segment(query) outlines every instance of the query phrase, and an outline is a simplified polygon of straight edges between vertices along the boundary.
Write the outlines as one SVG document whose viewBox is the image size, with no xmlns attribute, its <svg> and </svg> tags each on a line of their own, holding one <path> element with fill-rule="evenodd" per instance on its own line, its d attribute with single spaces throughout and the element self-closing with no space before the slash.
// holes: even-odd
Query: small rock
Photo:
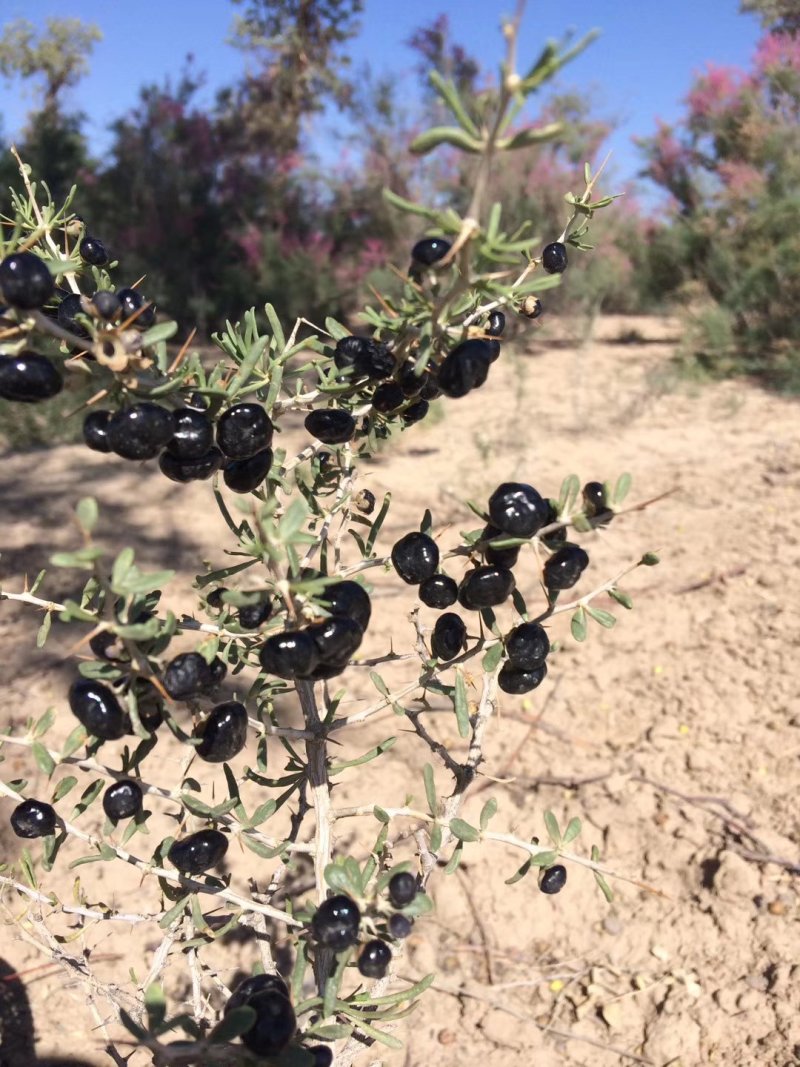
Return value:
<svg viewBox="0 0 800 1067">
<path fill-rule="evenodd" d="M 603 921 L 603 928 L 605 932 L 613 936 L 616 936 L 623 932 L 624 926 L 621 920 L 615 915 L 607 915 Z"/>
<path fill-rule="evenodd" d="M 457 1034 L 453 1030 L 444 1029 L 438 1032 L 437 1039 L 440 1045 L 451 1045 L 457 1042 L 458 1038 Z"/>
<path fill-rule="evenodd" d="M 763 996 L 753 989 L 748 989 L 738 997 L 736 1004 L 738 1011 L 750 1011 L 759 1007 L 763 1002 Z"/>
<path fill-rule="evenodd" d="M 768 987 L 768 983 L 767 979 L 764 975 L 754 974 L 746 977 L 744 981 L 748 987 L 759 992 L 766 992 Z"/>
</svg>

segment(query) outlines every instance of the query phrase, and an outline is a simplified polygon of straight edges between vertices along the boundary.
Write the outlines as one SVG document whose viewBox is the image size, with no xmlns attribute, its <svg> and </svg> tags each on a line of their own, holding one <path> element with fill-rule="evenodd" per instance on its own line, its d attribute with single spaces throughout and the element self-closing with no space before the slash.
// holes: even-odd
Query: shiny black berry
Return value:
<svg viewBox="0 0 800 1067">
<path fill-rule="evenodd" d="M 33 253 L 27 251 L 8 255 L 0 263 L 0 290 L 5 301 L 11 306 L 26 310 L 39 308 L 49 300 L 55 289 L 53 276 L 44 261 Z"/>
<path fill-rule="evenodd" d="M 134 816 L 142 810 L 143 804 L 143 793 L 139 783 L 131 779 L 125 779 L 116 782 L 107 788 L 103 794 L 102 805 L 105 813 L 109 819 L 116 821 Z"/>
<path fill-rule="evenodd" d="M 164 450 L 159 459 L 159 468 L 170 480 L 180 483 L 187 483 L 191 481 L 207 479 L 219 470 L 225 459 L 218 448 L 212 446 L 207 452 L 197 458 L 181 460 L 175 457 L 169 450 Z"/>
<path fill-rule="evenodd" d="M 498 337 L 502 335 L 504 331 L 506 323 L 506 318 L 504 313 L 498 309 L 494 309 L 490 314 L 488 322 L 484 332 L 493 337 Z"/>
<path fill-rule="evenodd" d="M 308 677 L 319 664 L 319 651 L 313 637 L 305 630 L 296 630 L 273 635 L 267 639 L 259 654 L 261 665 L 265 672 L 288 680 Z"/>
<path fill-rule="evenodd" d="M 71 685 L 68 695 L 71 710 L 86 729 L 88 733 L 103 740 L 114 740 L 123 736 L 126 730 L 125 715 L 115 694 L 109 687 L 95 680 L 80 678 Z"/>
<path fill-rule="evenodd" d="M 382 414 L 387 414 L 394 411 L 402 405 L 406 399 L 403 390 L 399 384 L 395 382 L 384 382 L 376 388 L 372 398 L 372 405 L 374 410 Z"/>
<path fill-rule="evenodd" d="M 113 662 L 123 661 L 127 659 L 127 653 L 118 636 L 110 631 L 102 631 L 93 636 L 89 641 L 89 646 L 92 652 L 98 659 Z"/>
<path fill-rule="evenodd" d="M 88 235 L 80 242 L 79 249 L 79 253 L 84 262 L 96 266 L 101 266 L 107 263 L 109 258 L 105 247 L 101 241 L 94 237 Z"/>
<path fill-rule="evenodd" d="M 438 385 L 443 393 L 452 398 L 462 397 L 485 382 L 493 356 L 493 351 L 489 341 L 473 338 L 460 343 L 444 358 L 438 372 Z"/>
<path fill-rule="evenodd" d="M 585 484 L 582 491 L 585 512 L 593 527 L 607 525 L 613 517 L 613 512 L 607 505 L 605 486 L 599 482 L 593 481 Z"/>
<path fill-rule="evenodd" d="M 81 295 L 72 293 L 68 295 L 60 302 L 57 312 L 57 321 L 60 326 L 78 336 L 84 338 L 90 337 L 88 331 L 82 323 L 78 322 L 76 317 L 79 313 L 85 314 L 81 300 Z"/>
<path fill-rule="evenodd" d="M 153 458 L 168 444 L 175 432 L 175 420 L 172 412 L 154 403 L 145 401 L 120 411 L 113 415 L 108 425 L 108 440 L 113 452 L 125 459 L 134 460 L 143 460 Z"/>
<path fill-rule="evenodd" d="M 341 338 L 337 342 L 334 353 L 334 362 L 339 370 L 345 370 L 355 366 L 356 361 L 360 354 L 368 349 L 372 339 L 353 335 Z"/>
<path fill-rule="evenodd" d="M 220 417 L 217 427 L 217 445 L 229 459 L 238 460 L 247 459 L 271 446 L 273 435 L 273 424 L 265 409 L 258 403 L 241 403 L 233 406 Z"/>
<path fill-rule="evenodd" d="M 372 513 L 376 505 L 376 499 L 374 494 L 368 489 L 362 489 L 357 493 L 353 499 L 353 503 L 356 509 L 363 514 L 368 515 Z"/>
<path fill-rule="evenodd" d="M 442 259 L 450 251 L 451 245 L 446 239 L 439 237 L 429 237 L 420 240 L 413 246 L 411 254 L 414 261 L 424 266 L 430 266 Z"/>
<path fill-rule="evenodd" d="M 174 842 L 167 853 L 167 858 L 182 873 L 191 875 L 201 873 L 217 865 L 227 852 L 228 840 L 224 834 L 215 829 L 206 829 L 191 834 Z"/>
<path fill-rule="evenodd" d="M 137 694 L 137 710 L 141 724 L 152 734 L 163 722 L 164 714 L 164 707 L 163 700 L 159 693 L 150 682 L 142 679 L 138 684 L 140 690 Z"/>
<path fill-rule="evenodd" d="M 548 547 L 553 550 L 557 549 L 566 542 L 567 534 L 567 530 L 566 526 L 562 526 L 542 536 L 542 542 Z M 544 526 L 549 526 L 557 522 L 559 518 L 557 509 L 549 500 L 547 514 Z"/>
<path fill-rule="evenodd" d="M 311 932 L 314 939 L 320 944 L 337 952 L 344 950 L 357 942 L 361 916 L 358 906 L 350 897 L 342 894 L 331 897 L 320 904 L 311 921 Z"/>
<path fill-rule="evenodd" d="M 437 609 L 443 609 L 451 606 L 456 602 L 458 594 L 458 586 L 454 579 L 444 574 L 436 574 L 420 582 L 418 597 L 425 605 Z"/>
<path fill-rule="evenodd" d="M 326 444 L 335 444 L 344 443 L 352 440 L 356 430 L 356 423 L 351 414 L 345 410 L 328 408 L 312 411 L 306 416 L 304 424 L 307 431 L 319 440 Z"/>
<path fill-rule="evenodd" d="M 505 642 L 505 648 L 509 664 L 514 668 L 519 670 L 528 671 L 536 669 L 545 661 L 550 649 L 550 643 L 547 633 L 538 622 L 525 622 L 514 628 L 508 635 Z"/>
<path fill-rule="evenodd" d="M 379 939 L 374 939 L 367 942 L 359 954 L 358 963 L 358 970 L 365 977 L 376 979 L 384 977 L 391 960 L 391 950 L 385 942 Z"/>
<path fill-rule="evenodd" d="M 543 581 L 549 592 L 569 589 L 576 584 L 589 561 L 588 554 L 580 547 L 571 543 L 566 543 L 545 562 L 543 570 Z"/>
<path fill-rule="evenodd" d="M 483 552 L 486 564 L 508 569 L 514 568 L 518 560 L 520 546 L 514 546 L 502 548 L 487 544 Z M 507 539 L 510 535 L 489 524 L 484 530 L 481 537 L 481 541 Z"/>
<path fill-rule="evenodd" d="M 180 653 L 168 663 L 162 678 L 164 688 L 172 699 L 183 700 L 198 696 L 211 690 L 222 681 L 226 672 L 225 664 L 217 658 L 212 664 L 208 664 L 203 656 L 197 652 Z"/>
<path fill-rule="evenodd" d="M 417 878 L 410 872 L 398 872 L 392 876 L 388 884 L 388 891 L 391 904 L 397 908 L 402 908 L 408 905 L 415 899 L 418 889 Z"/>
<path fill-rule="evenodd" d="M 147 301 L 145 297 L 135 289 L 129 288 L 122 288 L 116 294 L 120 302 L 122 319 L 128 320 L 135 315 L 132 325 L 143 330 L 150 328 L 155 323 L 155 307 L 151 305 L 146 307 Z"/>
<path fill-rule="evenodd" d="M 418 584 L 435 574 L 439 561 L 439 550 L 432 538 L 420 532 L 411 532 L 396 542 L 391 551 L 391 561 L 401 579 L 408 584 Z"/>
<path fill-rule="evenodd" d="M 316 646 L 321 665 L 343 669 L 360 645 L 363 638 L 363 630 L 353 619 L 346 616 L 332 616 L 321 622 L 313 624 L 307 628 L 307 632 L 312 638 Z"/>
<path fill-rule="evenodd" d="M 63 386 L 61 375 L 54 365 L 46 357 L 34 352 L 24 351 L 15 356 L 0 356 L 0 398 L 16 402 L 33 403 L 48 399 L 58 394 Z"/>
<path fill-rule="evenodd" d="M 368 339 L 367 344 L 361 347 L 355 358 L 354 366 L 357 377 L 366 377 L 373 381 L 380 381 L 391 376 L 395 368 L 395 358 L 388 346 L 382 342 Z"/>
<path fill-rule="evenodd" d="M 48 836 L 55 832 L 56 822 L 56 814 L 54 809 L 50 804 L 33 799 L 29 799 L 18 804 L 11 814 L 10 821 L 13 832 L 19 837 L 32 839 L 32 838 Z"/>
<path fill-rule="evenodd" d="M 408 426 L 423 420 L 427 416 L 429 409 L 429 404 L 427 400 L 423 399 L 419 399 L 401 412 L 401 419 Z"/>
<path fill-rule="evenodd" d="M 439 616 L 435 624 L 431 638 L 431 648 L 433 656 L 437 659 L 444 661 L 449 661 L 459 655 L 463 648 L 466 640 L 466 627 L 460 616 L 455 613 L 450 612 Z"/>
<path fill-rule="evenodd" d="M 225 466 L 223 477 L 226 486 L 233 491 L 239 493 L 248 493 L 252 492 L 261 486 L 269 473 L 273 460 L 273 453 L 271 449 L 266 449 L 246 459 L 230 461 Z"/>
<path fill-rule="evenodd" d="M 545 271 L 551 274 L 558 274 L 562 273 L 566 270 L 568 263 L 566 246 L 560 242 L 553 242 L 545 247 L 542 252 L 542 264 Z"/>
<path fill-rule="evenodd" d="M 329 584 L 317 598 L 319 604 L 335 616 L 345 616 L 354 620 L 364 632 L 367 628 L 371 615 L 371 603 L 369 595 L 360 583 L 350 580 L 344 580 Z"/>
<path fill-rule="evenodd" d="M 224 1011 L 226 1015 L 234 1010 L 247 1004 L 253 995 L 265 992 L 277 992 L 287 998 L 289 997 L 289 989 L 282 976 L 276 973 L 254 975 L 240 982 L 226 1003 Z"/>
<path fill-rule="evenodd" d="M 500 484 L 489 499 L 489 514 L 493 525 L 510 536 L 525 538 L 531 537 L 545 522 L 548 514 L 548 504 L 534 488 L 528 484 L 512 482 Z"/>
<path fill-rule="evenodd" d="M 398 377 L 397 384 L 401 387 L 403 394 L 406 398 L 416 397 L 420 394 L 428 378 L 428 372 L 424 371 L 420 374 L 416 373 L 415 366 L 415 361 L 408 359 L 400 370 Z"/>
<path fill-rule="evenodd" d="M 196 749 L 196 754 L 205 761 L 213 763 L 220 763 L 228 761 L 237 755 L 244 747 L 247 739 L 248 719 L 246 708 L 238 701 L 229 701 L 218 705 L 213 709 L 208 718 L 196 732 L 194 736 L 201 738 L 201 743 Z"/>
<path fill-rule="evenodd" d="M 295 1012 L 288 998 L 277 990 L 267 990 L 252 994 L 246 1001 L 247 1005 L 255 1010 L 256 1017 L 252 1027 L 241 1035 L 242 1042 L 248 1049 L 259 1057 L 274 1057 L 285 1048 L 297 1030 Z"/>
<path fill-rule="evenodd" d="M 274 605 L 271 599 L 267 597 L 254 604 L 243 605 L 237 609 L 237 620 L 242 629 L 249 630 L 256 630 L 266 621 L 267 621 L 272 613 Z"/>
<path fill-rule="evenodd" d="M 566 884 L 567 876 L 567 872 L 564 866 L 559 864 L 543 869 L 540 876 L 539 885 L 541 892 L 548 894 L 555 894 L 561 891 Z"/>
<path fill-rule="evenodd" d="M 108 290 L 99 290 L 90 298 L 93 306 L 98 316 L 106 321 L 112 321 L 121 313 L 121 304 L 119 298 L 115 292 Z"/>
<path fill-rule="evenodd" d="M 492 339 L 487 342 L 489 347 L 490 362 L 495 362 L 499 357 L 501 353 L 501 346 L 499 341 L 495 339 Z"/>
<path fill-rule="evenodd" d="M 207 415 L 191 407 L 182 407 L 174 411 L 175 431 L 167 446 L 167 451 L 178 460 L 189 460 L 198 459 L 209 451 L 213 444 L 213 425 Z"/>
<path fill-rule="evenodd" d="M 504 602 L 516 587 L 513 573 L 509 570 L 494 566 L 482 566 L 466 573 L 459 586 L 459 601 L 463 607 L 473 610 L 480 610 L 496 606 Z"/>
<path fill-rule="evenodd" d="M 539 667 L 529 671 L 516 669 L 506 662 L 501 669 L 498 675 L 498 686 L 502 691 L 512 695 L 519 695 L 533 691 L 545 679 L 547 672 L 546 663 L 542 663 Z"/>
<path fill-rule="evenodd" d="M 530 293 L 524 300 L 520 309 L 522 313 L 528 318 L 532 320 L 537 319 L 543 312 L 544 308 L 540 299 Z"/>
<path fill-rule="evenodd" d="M 333 1052 L 328 1046 L 322 1045 L 306 1047 L 305 1051 L 313 1057 L 313 1061 L 311 1067 L 330 1067 L 333 1063 Z"/>
<path fill-rule="evenodd" d="M 400 913 L 396 913 L 391 915 L 388 921 L 388 928 L 390 936 L 398 940 L 406 939 L 411 933 L 413 926 L 413 920 Z"/>
</svg>

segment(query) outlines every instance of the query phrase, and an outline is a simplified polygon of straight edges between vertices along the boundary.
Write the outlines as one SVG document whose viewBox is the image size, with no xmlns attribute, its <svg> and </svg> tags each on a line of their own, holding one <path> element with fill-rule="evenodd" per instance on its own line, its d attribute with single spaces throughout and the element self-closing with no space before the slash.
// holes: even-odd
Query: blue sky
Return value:
<svg viewBox="0 0 800 1067">
<path fill-rule="evenodd" d="M 632 178 L 641 164 L 630 137 L 651 133 L 657 116 L 667 121 L 676 118 L 693 74 L 707 62 L 747 65 L 760 31 L 756 18 L 738 14 L 738 0 L 572 0 L 569 4 L 528 0 L 519 46 L 520 70 L 537 55 L 546 37 L 559 37 L 570 27 L 580 34 L 596 26 L 603 31 L 600 40 L 562 73 L 560 85 L 591 90 L 602 114 L 616 118 L 621 125 L 611 139 L 617 179 Z M 207 98 L 212 100 L 215 89 L 236 79 L 242 68 L 242 56 L 225 42 L 235 8 L 226 0 L 81 0 L 0 0 L 2 22 L 22 16 L 38 24 L 51 15 L 67 15 L 97 23 L 105 35 L 91 58 L 91 73 L 70 95 L 69 103 L 88 113 L 87 131 L 93 150 L 100 154 L 108 146 L 108 123 L 134 104 L 139 85 L 177 74 L 188 52 L 208 78 Z M 396 72 L 410 99 L 416 92 L 415 57 L 404 44 L 413 30 L 443 12 L 449 15 L 454 38 L 488 65 L 496 67 L 504 50 L 498 27 L 500 18 L 514 6 L 512 0 L 366 0 L 359 36 L 350 44 L 355 70 L 367 61 L 377 73 Z M 0 112 L 4 136 L 9 140 L 22 124 L 34 98 L 18 84 L 0 85 Z M 324 151 L 331 151 L 330 117 L 323 117 L 316 128 Z"/>
</svg>

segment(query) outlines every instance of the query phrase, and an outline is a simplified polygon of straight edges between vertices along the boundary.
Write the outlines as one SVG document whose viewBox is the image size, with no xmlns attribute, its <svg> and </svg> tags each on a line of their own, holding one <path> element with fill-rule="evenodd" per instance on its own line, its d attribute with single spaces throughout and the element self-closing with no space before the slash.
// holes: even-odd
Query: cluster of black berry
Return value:
<svg viewBox="0 0 800 1067">
<path fill-rule="evenodd" d="M 416 899 L 419 887 L 416 877 L 408 872 L 401 871 L 391 876 L 387 887 L 390 910 L 380 905 L 371 917 L 373 926 L 378 926 L 383 935 L 367 939 L 359 952 L 357 964 L 359 972 L 365 977 L 373 979 L 384 978 L 393 954 L 386 938 L 400 940 L 409 936 L 414 920 L 402 912 Z M 341 952 L 359 944 L 363 914 L 354 900 L 345 894 L 336 894 L 320 904 L 311 921 L 311 935 L 316 943 L 335 952 Z"/>
<path fill-rule="evenodd" d="M 260 652 L 260 662 L 266 673 L 285 679 L 318 680 L 331 678 L 341 673 L 361 643 L 371 615 L 371 600 L 365 589 L 355 581 L 344 580 L 328 585 L 316 601 L 330 614 L 326 619 L 268 637 Z"/>
</svg>

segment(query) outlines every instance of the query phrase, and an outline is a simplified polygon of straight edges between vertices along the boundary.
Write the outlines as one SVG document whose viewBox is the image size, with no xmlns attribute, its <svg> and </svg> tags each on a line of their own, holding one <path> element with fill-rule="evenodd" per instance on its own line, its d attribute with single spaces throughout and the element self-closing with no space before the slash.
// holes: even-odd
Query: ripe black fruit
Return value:
<svg viewBox="0 0 800 1067">
<path fill-rule="evenodd" d="M 118 289 L 116 294 L 120 302 L 122 318 L 126 320 L 137 314 L 132 324 L 136 327 L 145 330 L 155 323 L 155 306 L 144 307 L 147 302 L 144 296 L 136 290 L 131 288 Z"/>
<path fill-rule="evenodd" d="M 383 978 L 391 960 L 391 950 L 385 942 L 379 939 L 373 939 L 366 943 L 359 956 L 358 963 L 358 970 L 365 977 L 376 979 Z"/>
<path fill-rule="evenodd" d="M 391 560 L 401 579 L 408 584 L 418 584 L 435 574 L 439 561 L 439 550 L 432 538 L 420 532 L 411 532 L 396 542 L 391 551 Z"/>
<path fill-rule="evenodd" d="M 79 253 L 81 257 L 86 263 L 96 266 L 101 266 L 108 262 L 108 255 L 105 247 L 101 241 L 94 237 L 88 235 L 80 242 L 79 249 Z"/>
<path fill-rule="evenodd" d="M 397 383 L 401 388 L 404 396 L 407 398 L 418 396 L 421 392 L 428 378 L 428 374 L 426 370 L 419 374 L 415 370 L 415 361 L 410 359 L 404 363 L 400 370 Z"/>
<path fill-rule="evenodd" d="M 218 448 L 212 446 L 209 450 L 198 458 L 182 460 L 175 457 L 169 450 L 164 450 L 159 459 L 159 468 L 169 479 L 179 483 L 187 483 L 194 480 L 203 480 L 212 476 L 223 465 L 224 457 Z"/>
<path fill-rule="evenodd" d="M 542 536 L 542 542 L 549 548 L 554 550 L 558 548 L 566 542 L 567 530 L 564 525 Z M 549 526 L 558 521 L 559 517 L 557 509 L 549 500 L 547 514 L 544 526 Z"/>
<path fill-rule="evenodd" d="M 233 491 L 239 493 L 247 493 L 252 492 L 262 484 L 270 471 L 273 459 L 273 453 L 271 449 L 266 449 L 246 459 L 231 461 L 226 464 L 223 476 L 226 486 Z"/>
<path fill-rule="evenodd" d="M 407 426 L 423 420 L 427 416 L 429 409 L 429 402 L 424 399 L 420 399 L 408 406 L 405 410 L 401 412 L 401 419 Z"/>
<path fill-rule="evenodd" d="M 289 998 L 289 990 L 282 976 L 276 973 L 254 975 L 244 980 L 238 985 L 225 1005 L 224 1015 L 247 1004 L 252 995 L 269 991 L 279 993 L 285 997 Z"/>
<path fill-rule="evenodd" d="M 593 527 L 609 524 L 613 516 L 613 512 L 607 505 L 605 486 L 596 480 L 585 484 L 582 491 L 585 512 Z"/>
<path fill-rule="evenodd" d="M 506 655 L 511 666 L 517 670 L 528 671 L 536 669 L 545 661 L 550 649 L 550 643 L 547 633 L 538 622 L 525 622 L 514 628 L 508 635 L 505 642 Z"/>
<path fill-rule="evenodd" d="M 436 621 L 431 638 L 431 648 L 433 656 L 437 659 L 444 661 L 453 660 L 462 650 L 466 640 L 466 627 L 460 616 L 455 613 L 450 612 L 442 615 Z"/>
<path fill-rule="evenodd" d="M 266 598 L 254 604 L 241 606 L 237 610 L 237 621 L 242 628 L 248 630 L 257 630 L 270 616 L 274 606 L 271 598 Z"/>
<path fill-rule="evenodd" d="M 514 695 L 522 694 L 533 691 L 543 681 L 547 673 L 547 668 L 545 663 L 530 671 L 519 670 L 506 663 L 501 669 L 498 675 L 498 685 L 503 692 Z"/>
<path fill-rule="evenodd" d="M 305 630 L 296 630 L 273 635 L 267 639 L 259 655 L 261 665 L 265 672 L 289 680 L 299 677 L 307 677 L 315 669 L 319 662 L 319 652 L 313 637 Z"/>
<path fill-rule="evenodd" d="M 107 686 L 95 680 L 79 678 L 71 685 L 68 695 L 71 710 L 90 734 L 103 740 L 114 740 L 123 736 L 126 728 L 125 715 L 114 692 Z"/>
<path fill-rule="evenodd" d="M 308 1047 L 304 1050 L 313 1056 L 313 1062 L 312 1067 L 330 1067 L 333 1063 L 333 1052 L 328 1046 L 318 1045 L 319 1046 Z"/>
<path fill-rule="evenodd" d="M 306 429 L 310 434 L 326 444 L 335 444 L 344 443 L 352 440 L 356 430 L 356 422 L 350 413 L 342 409 L 329 408 L 312 411 L 306 417 L 304 424 Z"/>
<path fill-rule="evenodd" d="M 189 460 L 198 459 L 206 454 L 213 445 L 213 425 L 207 415 L 191 407 L 182 407 L 174 411 L 175 431 L 167 446 L 167 451 L 178 460 Z"/>
<path fill-rule="evenodd" d="M 501 353 L 501 346 L 499 341 L 495 339 L 491 339 L 487 343 L 489 347 L 490 362 L 495 362 L 499 357 Z"/>
<path fill-rule="evenodd" d="M 506 323 L 506 319 L 505 314 L 501 311 L 495 308 L 490 314 L 487 326 L 485 332 L 493 337 L 498 337 L 502 335 L 504 331 Z"/>
<path fill-rule="evenodd" d="M 346 616 L 333 616 L 321 622 L 313 624 L 307 628 L 307 633 L 312 637 L 317 649 L 320 666 L 343 669 L 360 645 L 363 638 L 363 630 L 353 619 Z M 325 677 L 330 675 L 326 672 Z"/>
<path fill-rule="evenodd" d="M 543 305 L 540 299 L 531 294 L 524 299 L 520 308 L 521 313 L 532 320 L 538 318 L 544 311 Z"/>
<path fill-rule="evenodd" d="M 435 574 L 421 583 L 419 587 L 419 598 L 427 606 L 438 609 L 447 608 L 456 602 L 458 594 L 458 586 L 454 579 L 444 574 Z"/>
<path fill-rule="evenodd" d="M 567 872 L 565 867 L 559 864 L 543 869 L 540 876 L 539 885 L 541 892 L 548 894 L 555 894 L 561 891 L 566 883 L 567 877 Z"/>
<path fill-rule="evenodd" d="M 513 568 L 518 560 L 520 546 L 500 548 L 487 545 L 483 551 L 485 563 L 507 569 Z M 484 530 L 481 536 L 481 540 L 485 541 L 508 538 L 509 535 L 489 524 Z"/>
<path fill-rule="evenodd" d="M 84 338 L 89 336 L 87 328 L 76 320 L 76 315 L 83 312 L 80 294 L 69 294 L 60 302 L 57 312 L 57 321 L 60 326 L 78 336 Z"/>
<path fill-rule="evenodd" d="M 371 514 L 374 510 L 376 503 L 375 495 L 369 489 L 361 489 L 353 499 L 353 503 L 356 509 L 363 514 Z"/>
<path fill-rule="evenodd" d="M 352 335 L 339 339 L 336 344 L 333 358 L 338 370 L 344 370 L 354 366 L 358 356 L 370 346 L 370 338 Z"/>
<path fill-rule="evenodd" d="M 61 391 L 63 383 L 60 373 L 46 357 L 34 352 L 24 351 L 15 356 L 0 356 L 0 397 L 9 401 L 33 403 L 51 398 Z"/>
<path fill-rule="evenodd" d="M 143 794 L 140 785 L 132 779 L 125 779 L 116 782 L 107 788 L 103 794 L 102 805 L 105 813 L 109 819 L 116 821 L 134 816 L 142 810 L 143 804 Z"/>
<path fill-rule="evenodd" d="M 494 566 L 483 566 L 466 573 L 459 587 L 459 602 L 466 608 L 473 610 L 480 610 L 498 605 L 504 602 L 515 588 L 514 574 L 509 570 Z"/>
<path fill-rule="evenodd" d="M 102 631 L 93 636 L 88 643 L 92 652 L 98 659 L 113 662 L 125 661 L 128 657 L 120 638 L 115 634 L 109 631 Z"/>
<path fill-rule="evenodd" d="M 489 514 L 493 525 L 510 536 L 525 538 L 531 537 L 545 522 L 548 512 L 547 503 L 533 487 L 525 483 L 501 483 L 489 499 Z"/>
<path fill-rule="evenodd" d="M 390 880 L 388 884 L 388 890 L 390 901 L 395 908 L 403 908 L 412 902 L 417 895 L 418 885 L 416 877 L 411 872 L 397 872 Z"/>
<path fill-rule="evenodd" d="M 542 252 L 542 264 L 545 271 L 551 274 L 560 274 L 566 270 L 568 263 L 566 246 L 560 242 L 553 242 L 545 247 Z"/>
<path fill-rule="evenodd" d="M 452 398 L 462 397 L 485 382 L 493 356 L 493 350 L 489 341 L 474 338 L 459 343 L 443 360 L 438 373 L 438 386 L 444 394 Z"/>
<path fill-rule="evenodd" d="M 113 291 L 107 290 L 98 290 L 91 298 L 91 302 L 98 316 L 106 321 L 111 321 L 117 317 L 121 310 L 121 305 L 118 296 Z"/>
<path fill-rule="evenodd" d="M 420 240 L 413 246 L 411 254 L 414 261 L 424 266 L 430 266 L 442 259 L 450 251 L 451 245 L 446 239 L 439 237 L 428 237 Z"/>
<path fill-rule="evenodd" d="M 162 682 L 171 699 L 185 700 L 202 694 L 211 690 L 223 680 L 227 669 L 222 661 L 217 658 L 210 666 L 199 652 L 189 652 L 180 654 L 170 661 L 164 671 Z"/>
<path fill-rule="evenodd" d="M 374 410 L 382 414 L 386 414 L 391 412 L 402 406 L 405 400 L 405 396 L 403 390 L 399 384 L 394 382 L 384 382 L 376 388 L 372 398 L 372 405 Z"/>
<path fill-rule="evenodd" d="M 223 859 L 228 847 L 228 840 L 224 834 L 215 829 L 206 829 L 191 834 L 174 842 L 167 853 L 167 858 L 181 873 L 191 875 L 201 873 L 217 865 Z"/>
<path fill-rule="evenodd" d="M 388 929 L 391 936 L 396 939 L 401 940 L 409 936 L 413 927 L 413 920 L 400 913 L 396 913 L 390 916 L 388 923 Z"/>
<path fill-rule="evenodd" d="M 50 804 L 33 799 L 22 801 L 13 811 L 9 820 L 13 831 L 19 837 L 32 839 L 32 838 L 48 836 L 55 832 L 56 822 L 56 814 L 54 809 Z"/>
<path fill-rule="evenodd" d="M 233 406 L 220 417 L 217 427 L 217 445 L 229 459 L 238 460 L 247 459 L 271 446 L 273 435 L 273 424 L 265 409 L 258 403 L 241 403 Z"/>
<path fill-rule="evenodd" d="M 550 592 L 565 590 L 575 585 L 589 561 L 588 554 L 580 547 L 571 543 L 565 543 L 558 551 L 545 562 L 543 578 L 545 585 Z"/>
<path fill-rule="evenodd" d="M 335 616 L 345 616 L 354 620 L 364 632 L 367 628 L 371 615 L 371 603 L 369 595 L 361 585 L 351 580 L 344 580 L 327 585 L 323 592 L 317 597 L 318 603 Z"/>
<path fill-rule="evenodd" d="M 124 458 L 131 460 L 143 460 L 153 458 L 168 444 L 175 432 L 175 420 L 172 412 L 154 403 L 148 401 L 136 404 L 113 415 L 108 425 L 108 438 L 112 451 Z"/>
<path fill-rule="evenodd" d="M 358 906 L 350 897 L 342 894 L 329 898 L 320 904 L 311 921 L 311 932 L 314 939 L 319 943 L 337 952 L 344 950 L 357 942 L 361 915 Z"/>
<path fill-rule="evenodd" d="M 296 1018 L 294 1010 L 288 998 L 278 991 L 268 991 L 252 994 L 247 1001 L 247 1005 L 255 1010 L 256 1018 L 251 1028 L 241 1035 L 242 1043 L 259 1057 L 274 1057 L 284 1049 L 296 1032 Z"/>
<path fill-rule="evenodd" d="M 8 255 L 0 263 L 0 292 L 7 303 L 14 307 L 26 310 L 38 308 L 47 302 L 55 290 L 55 284 L 52 274 L 43 260 L 30 251 Z"/>
<path fill-rule="evenodd" d="M 246 708 L 238 701 L 229 701 L 218 705 L 214 708 L 205 723 L 195 732 L 195 736 L 202 739 L 200 744 L 196 749 L 196 754 L 206 762 L 221 763 L 230 760 L 242 750 L 247 740 L 248 718 Z"/>
<path fill-rule="evenodd" d="M 391 376 L 395 368 L 395 358 L 388 346 L 382 342 L 366 338 L 367 343 L 360 348 L 355 357 L 354 367 L 356 375 L 360 377 L 366 377 L 373 381 L 380 381 Z"/>
</svg>

